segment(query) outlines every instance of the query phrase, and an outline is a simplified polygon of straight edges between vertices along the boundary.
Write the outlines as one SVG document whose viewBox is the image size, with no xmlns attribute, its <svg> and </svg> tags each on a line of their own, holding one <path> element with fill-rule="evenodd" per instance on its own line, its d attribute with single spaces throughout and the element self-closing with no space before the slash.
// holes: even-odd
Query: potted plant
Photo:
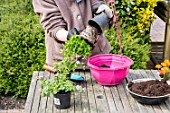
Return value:
<svg viewBox="0 0 170 113">
<path fill-rule="evenodd" d="M 56 108 L 61 109 L 69 108 L 70 106 L 71 96 L 71 92 L 73 92 L 77 91 L 82 92 L 84 90 L 85 92 L 85 88 L 83 88 L 80 86 L 79 85 L 75 86 L 74 84 L 67 76 L 59 74 L 60 73 L 58 73 L 54 75 L 54 79 L 42 80 L 42 90 L 43 88 L 42 92 L 43 96 L 50 96 L 50 94 L 53 94 L 54 96 L 54 103 L 56 107 Z"/>
<path fill-rule="evenodd" d="M 73 73 L 78 66 L 83 66 L 84 69 L 84 64 L 79 61 L 81 57 L 81 59 L 85 59 L 92 54 L 90 52 L 91 48 L 90 45 L 88 45 L 85 41 L 80 38 L 82 37 L 78 37 L 77 38 L 76 33 L 70 40 L 66 41 L 65 45 L 62 51 L 60 52 L 63 54 L 64 58 L 63 60 L 59 62 L 55 62 L 55 64 L 54 65 L 58 73 L 54 74 L 54 79 L 52 79 L 42 80 L 41 85 L 42 83 L 42 92 L 43 96 L 50 96 L 52 93 L 54 96 L 54 103 L 56 107 L 56 108 L 61 109 L 69 108 L 70 106 L 71 92 L 75 92 L 76 91 L 80 92 L 85 91 L 85 88 L 81 87 L 80 85 L 76 85 L 71 81 L 69 76 L 71 71 Z"/>
</svg>

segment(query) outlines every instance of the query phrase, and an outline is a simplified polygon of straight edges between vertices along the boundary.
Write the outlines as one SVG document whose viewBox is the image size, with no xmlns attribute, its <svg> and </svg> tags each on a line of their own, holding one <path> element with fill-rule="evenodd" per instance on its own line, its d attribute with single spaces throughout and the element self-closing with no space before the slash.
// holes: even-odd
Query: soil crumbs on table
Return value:
<svg viewBox="0 0 170 113">
<path fill-rule="evenodd" d="M 0 110 L 15 109 L 24 109 L 25 103 L 26 100 L 24 99 L 16 99 L 12 97 L 8 96 L 0 96 Z"/>
<path fill-rule="evenodd" d="M 129 90 L 140 95 L 147 96 L 162 96 L 168 94 L 170 94 L 170 85 L 168 85 L 165 79 L 160 80 L 162 81 L 156 80 L 151 80 L 143 82 L 137 83 L 133 83 L 131 80 L 128 84 L 128 86 Z"/>
</svg>

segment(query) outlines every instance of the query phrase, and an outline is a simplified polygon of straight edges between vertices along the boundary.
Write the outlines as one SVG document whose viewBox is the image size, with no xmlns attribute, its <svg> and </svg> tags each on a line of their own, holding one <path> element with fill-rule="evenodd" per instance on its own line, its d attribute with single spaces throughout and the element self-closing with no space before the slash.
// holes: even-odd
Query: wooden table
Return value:
<svg viewBox="0 0 170 113">
<path fill-rule="evenodd" d="M 41 86 L 40 82 L 42 82 L 38 79 L 38 76 L 43 77 L 47 79 L 49 78 L 53 78 L 53 74 L 45 71 L 41 72 L 34 72 L 33 75 L 25 107 L 24 113 L 170 113 L 170 100 L 169 98 L 166 102 L 159 105 L 146 105 L 138 103 L 135 99 L 132 98 L 130 94 L 126 91 L 125 86 L 126 85 L 128 81 L 135 79 L 142 78 L 160 78 L 155 70 L 131 70 L 130 71 L 127 77 L 123 80 L 122 84 L 115 86 L 110 87 L 98 85 L 92 76 L 91 76 L 89 71 L 85 71 L 75 72 L 78 74 L 82 76 L 84 76 L 86 81 L 81 83 L 81 85 L 87 88 L 87 91 L 82 93 L 72 93 L 71 100 L 71 107 L 68 109 L 60 110 L 56 109 L 53 103 L 53 96 L 49 97 L 43 97 L 41 94 Z"/>
</svg>

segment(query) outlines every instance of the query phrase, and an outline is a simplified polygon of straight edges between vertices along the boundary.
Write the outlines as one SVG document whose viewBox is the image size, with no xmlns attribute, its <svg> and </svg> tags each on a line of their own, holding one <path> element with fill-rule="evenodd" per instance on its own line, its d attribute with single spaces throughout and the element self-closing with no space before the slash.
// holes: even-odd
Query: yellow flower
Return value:
<svg viewBox="0 0 170 113">
<path fill-rule="evenodd" d="M 169 60 L 165 60 L 160 64 L 162 65 L 158 64 L 154 67 L 157 68 L 158 68 L 158 73 L 159 71 L 160 76 L 166 79 L 170 79 L 170 70 L 169 65 L 170 67 L 170 61 Z"/>
<path fill-rule="evenodd" d="M 159 70 L 160 75 L 165 75 L 165 70 L 161 69 L 163 70 Z"/>
<path fill-rule="evenodd" d="M 162 66 L 159 64 L 158 64 L 154 67 L 160 69 Z"/>
<path fill-rule="evenodd" d="M 170 66 L 170 61 L 168 60 L 164 60 L 164 63 L 168 66 Z"/>
<path fill-rule="evenodd" d="M 160 64 L 164 67 L 167 67 L 167 64 L 163 62 Z"/>
<path fill-rule="evenodd" d="M 165 73 L 169 72 L 169 68 L 167 67 L 163 67 L 163 69 L 165 72 Z"/>
<path fill-rule="evenodd" d="M 132 39 L 132 35 L 131 37 L 129 34 L 128 39 Z"/>
<path fill-rule="evenodd" d="M 136 6 L 132 9 L 137 10 L 138 8 Z"/>
</svg>

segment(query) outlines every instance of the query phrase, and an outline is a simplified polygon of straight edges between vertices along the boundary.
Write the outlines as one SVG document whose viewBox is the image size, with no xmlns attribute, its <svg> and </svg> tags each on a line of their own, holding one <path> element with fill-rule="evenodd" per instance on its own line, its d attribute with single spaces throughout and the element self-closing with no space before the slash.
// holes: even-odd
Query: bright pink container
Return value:
<svg viewBox="0 0 170 113">
<path fill-rule="evenodd" d="M 90 67 L 90 71 L 92 75 L 99 84 L 104 85 L 116 85 L 121 84 L 124 78 L 125 78 L 129 71 L 129 69 L 133 62 L 133 60 L 132 60 L 126 56 L 117 55 L 113 54 L 100 54 L 88 58 L 88 66 Z M 109 68 L 107 67 L 99 67 L 103 65 L 109 66 Z"/>
</svg>

